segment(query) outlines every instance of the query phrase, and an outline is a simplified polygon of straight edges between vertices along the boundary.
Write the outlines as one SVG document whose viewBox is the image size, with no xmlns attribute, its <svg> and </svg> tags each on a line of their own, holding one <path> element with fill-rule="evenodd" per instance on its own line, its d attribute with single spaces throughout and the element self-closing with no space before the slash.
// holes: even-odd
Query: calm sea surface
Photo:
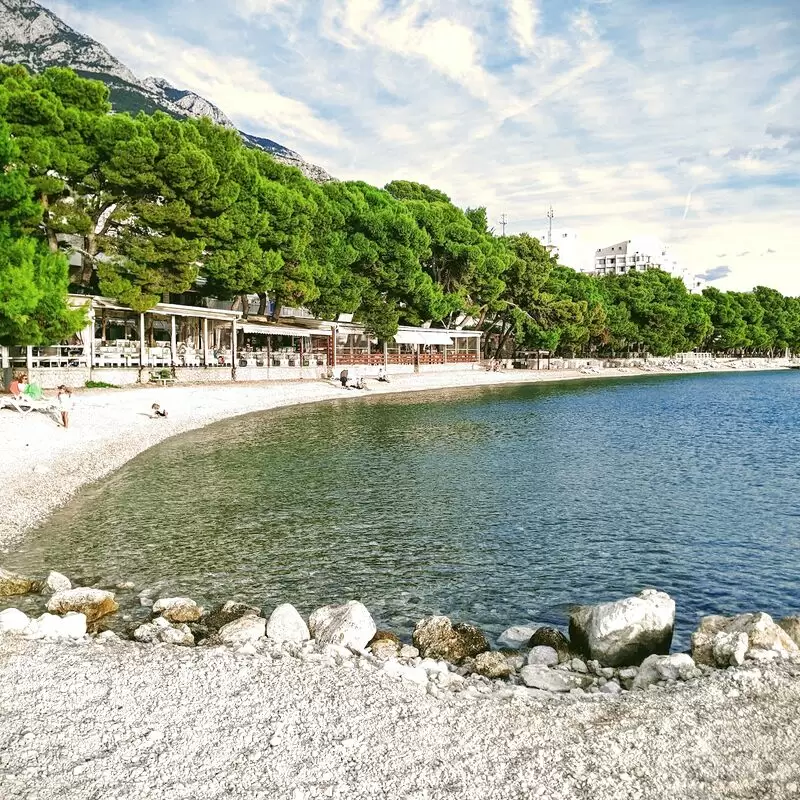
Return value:
<svg viewBox="0 0 800 800">
<path fill-rule="evenodd" d="M 207 604 L 237 597 L 268 608 L 287 600 L 306 613 L 325 603 L 361 598 L 380 625 L 407 636 L 420 617 L 436 612 L 479 624 L 494 636 L 510 625 L 535 622 L 565 624 L 571 604 L 605 601 L 653 586 L 671 593 L 678 605 L 677 646 L 685 646 L 699 615 L 763 609 L 777 617 L 800 610 L 800 372 L 695 375 L 432 393 L 301 407 L 235 419 L 171 440 L 140 456 L 54 515 L 5 565 L 29 572 L 52 568 L 102 587 L 133 580 L 136 590 L 117 593 L 132 603 L 140 590 L 155 587 L 160 595 L 186 594 Z"/>
</svg>

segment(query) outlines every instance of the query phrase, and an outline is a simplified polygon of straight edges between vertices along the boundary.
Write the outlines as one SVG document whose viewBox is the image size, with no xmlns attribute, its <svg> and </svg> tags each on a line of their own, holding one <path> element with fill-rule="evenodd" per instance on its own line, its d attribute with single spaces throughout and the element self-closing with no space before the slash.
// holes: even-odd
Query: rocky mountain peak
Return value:
<svg viewBox="0 0 800 800">
<path fill-rule="evenodd" d="M 35 73 L 54 66 L 69 67 L 83 76 L 103 81 L 110 88 L 110 98 L 115 110 L 132 112 L 161 110 L 175 117 L 207 117 L 216 123 L 232 129 L 237 127 L 217 106 L 192 91 L 176 88 L 163 78 L 151 77 L 141 80 L 127 67 L 119 61 L 100 43 L 74 30 L 53 13 L 32 0 L 0 0 L 0 63 L 20 63 Z M 299 168 L 311 179 L 320 182 L 332 179 L 322 168 L 305 161 L 295 152 L 272 140 L 240 132 L 243 139 L 249 146 L 264 150 L 280 161 Z"/>
</svg>

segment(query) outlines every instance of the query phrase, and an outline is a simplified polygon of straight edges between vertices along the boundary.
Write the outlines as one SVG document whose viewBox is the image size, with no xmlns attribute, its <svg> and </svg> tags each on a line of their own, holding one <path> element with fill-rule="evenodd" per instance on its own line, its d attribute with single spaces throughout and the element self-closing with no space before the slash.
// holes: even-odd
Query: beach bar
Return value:
<svg viewBox="0 0 800 800">
<path fill-rule="evenodd" d="M 420 372 L 477 368 L 480 362 L 481 332 L 402 326 L 390 341 L 380 341 L 344 314 L 336 323 L 296 314 L 276 321 L 225 308 L 197 306 L 163 302 L 141 313 L 103 296 L 70 295 L 70 304 L 87 310 L 87 326 L 68 340 L 52 346 L 0 348 L 4 376 L 7 384 L 13 371 L 23 369 L 31 382 L 50 389 L 63 383 L 78 387 L 90 381 L 122 386 L 143 383 L 257 381 L 325 378 L 349 366 L 368 377 L 382 369 L 388 373 Z"/>
</svg>

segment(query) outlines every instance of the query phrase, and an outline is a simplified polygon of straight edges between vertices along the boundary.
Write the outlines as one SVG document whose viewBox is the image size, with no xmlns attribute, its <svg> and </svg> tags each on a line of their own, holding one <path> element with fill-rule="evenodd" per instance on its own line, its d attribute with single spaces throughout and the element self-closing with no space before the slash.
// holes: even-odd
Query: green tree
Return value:
<svg viewBox="0 0 800 800">
<path fill-rule="evenodd" d="M 50 252 L 46 246 L 32 235 L 41 217 L 41 208 L 32 200 L 32 190 L 25 168 L 18 163 L 19 152 L 6 124 L 0 121 L 0 343 L 4 345 L 27 345 L 48 344 L 62 340 L 85 325 L 84 311 L 70 308 L 67 302 L 68 267 L 66 258 L 61 254 Z"/>
</svg>

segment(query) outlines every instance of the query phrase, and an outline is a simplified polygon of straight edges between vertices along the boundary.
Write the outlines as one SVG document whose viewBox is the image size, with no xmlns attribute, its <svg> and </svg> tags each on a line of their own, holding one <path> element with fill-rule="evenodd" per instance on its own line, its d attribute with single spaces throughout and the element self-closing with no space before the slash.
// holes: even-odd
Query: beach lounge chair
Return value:
<svg viewBox="0 0 800 800">
<path fill-rule="evenodd" d="M 52 400 L 42 397 L 36 400 L 24 394 L 18 397 L 10 396 L 2 396 L 2 407 L 6 407 L 15 410 L 24 416 L 35 410 L 42 411 L 46 413 L 58 413 L 59 409 L 57 403 Z"/>
</svg>

